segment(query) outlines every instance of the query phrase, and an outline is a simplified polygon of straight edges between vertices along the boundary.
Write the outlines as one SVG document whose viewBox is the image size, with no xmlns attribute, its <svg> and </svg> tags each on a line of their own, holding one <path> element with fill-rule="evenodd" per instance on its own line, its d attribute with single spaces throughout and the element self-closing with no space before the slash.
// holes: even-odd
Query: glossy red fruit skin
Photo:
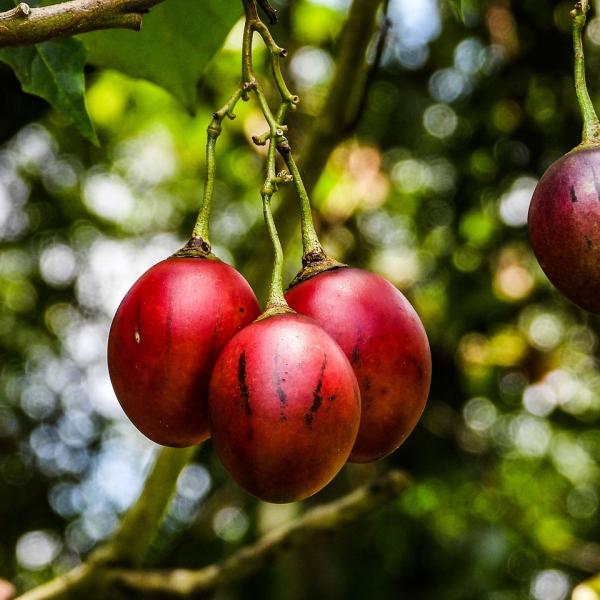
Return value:
<svg viewBox="0 0 600 600">
<path fill-rule="evenodd" d="M 349 458 L 351 462 L 370 462 L 383 457 L 397 449 L 414 429 L 425 407 L 431 383 L 431 356 L 427 335 L 416 312 L 406 298 L 389 282 L 380 276 L 356 268 L 341 268 L 320 273 L 296 285 L 286 293 L 286 299 L 293 309 L 312 318 L 329 333 L 341 347 L 352 364 L 360 386 L 362 406 L 361 424 L 356 443 Z"/>
<path fill-rule="evenodd" d="M 213 366 L 221 350 L 239 330 L 256 319 L 260 312 L 256 297 L 246 280 L 232 267 L 216 259 L 171 257 L 153 266 L 136 281 L 119 306 L 110 330 L 108 346 L 108 362 L 110 377 L 117 397 L 125 413 L 141 432 L 156 443 L 167 446 L 182 447 L 198 444 L 209 437 L 208 406 L 208 388 Z"/>
<path fill-rule="evenodd" d="M 553 163 L 538 183 L 530 205 L 528 221 L 530 241 L 535 254 L 543 270 L 552 283 L 569 299 L 583 309 L 600 314 L 600 147 L 591 147 L 574 150 Z"/>
<path fill-rule="evenodd" d="M 355 440 L 360 420 L 360 396 L 357 382 L 347 358 L 337 344 L 311 320 L 297 314 L 283 314 L 258 321 L 243 330 L 230 341 L 217 361 L 210 384 L 209 404 L 213 444 L 220 459 L 233 478 L 250 493 L 265 501 L 279 503 L 297 501 L 313 495 L 333 479 L 346 462 Z"/>
</svg>

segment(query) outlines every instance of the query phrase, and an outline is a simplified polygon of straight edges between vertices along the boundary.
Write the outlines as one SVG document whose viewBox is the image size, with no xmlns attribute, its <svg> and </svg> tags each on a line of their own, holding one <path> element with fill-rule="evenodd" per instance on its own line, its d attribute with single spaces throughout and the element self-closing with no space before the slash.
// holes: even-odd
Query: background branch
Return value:
<svg viewBox="0 0 600 600">
<path fill-rule="evenodd" d="M 153 467 L 145 482 L 143 490 L 138 499 L 124 516 L 120 526 L 116 533 L 110 541 L 96 550 L 91 557 L 92 562 L 104 562 L 116 564 L 136 565 L 140 563 L 156 532 L 157 527 L 161 521 L 172 496 L 180 473 L 190 461 L 197 449 L 197 445 L 186 449 L 164 448 L 160 450 Z"/>
<path fill-rule="evenodd" d="M 392 28 L 392 21 L 388 15 L 389 11 L 390 0 L 384 0 L 382 10 L 382 18 L 372 64 L 368 67 L 362 90 L 357 94 L 359 98 L 355 105 L 352 114 L 348 115 L 348 120 L 344 124 L 343 135 L 348 136 L 352 134 L 358 126 L 366 111 L 370 89 L 374 83 L 381 65 L 388 40 L 389 35 Z"/>
<path fill-rule="evenodd" d="M 241 549 L 226 559 L 198 570 L 181 569 L 152 571 L 116 569 L 100 564 L 88 563 L 55 580 L 20 597 L 20 600 L 47 600 L 65 597 L 108 598 L 132 597 L 141 598 L 180 598 L 197 597 L 234 582 L 260 569 L 281 552 L 306 543 L 319 534 L 335 531 L 372 513 L 404 492 L 411 482 L 403 472 L 391 471 L 378 480 L 357 489 L 336 501 L 313 508 L 298 518 L 265 535 L 254 544 Z"/>
<path fill-rule="evenodd" d="M 347 122 L 352 122 L 355 114 L 359 110 L 369 70 L 367 59 L 367 50 L 376 29 L 376 16 L 383 0 L 354 0 L 342 37 L 334 77 L 330 85 L 330 90 L 321 113 L 313 123 L 302 150 L 300 161 L 300 167 L 304 175 L 304 183 L 311 194 L 324 168 L 331 153 L 340 142 L 352 132 L 346 126 Z M 292 214 L 292 218 L 296 223 L 297 217 Z"/>
<path fill-rule="evenodd" d="M 141 26 L 143 15 L 152 7 L 164 0 L 71 0 L 45 7 L 33 8 L 25 3 L 19 3 L 15 9 L 0 13 L 0 47 L 16 46 L 32 44 L 59 37 L 69 36 L 102 29 L 119 28 L 139 30 Z"/>
<path fill-rule="evenodd" d="M 334 531 L 359 520 L 402 494 L 410 484 L 409 478 L 402 472 L 390 471 L 379 479 L 352 492 L 336 501 L 313 508 L 300 517 L 264 536 L 253 545 L 245 547 L 223 561 L 199 570 L 143 571 L 113 571 L 108 575 L 114 585 L 147 597 L 182 598 L 201 595 L 238 580 L 262 568 L 280 552 L 306 543 L 319 534 Z"/>
<path fill-rule="evenodd" d="M 262 9 L 269 18 L 271 24 L 276 24 L 278 21 L 278 13 L 276 9 L 272 6 L 268 0 L 257 0 Z"/>
<path fill-rule="evenodd" d="M 45 600 L 76 597 L 97 598 L 119 598 L 124 594 L 128 597 L 161 598 L 180 598 L 195 597 L 236 581 L 260 569 L 280 552 L 306 543 L 319 534 L 337 530 L 366 516 L 396 498 L 406 490 L 411 481 L 403 472 L 391 471 L 378 480 L 357 489 L 336 501 L 313 508 L 300 517 L 263 536 L 255 544 L 244 547 L 222 562 L 213 564 L 198 570 L 181 569 L 152 571 L 120 569 L 112 568 L 103 563 L 91 561 L 48 583 L 20 596 L 18 600 Z"/>
<path fill-rule="evenodd" d="M 124 517 L 118 530 L 112 538 L 93 552 L 87 562 L 63 575 L 20 596 L 21 600 L 41 600 L 61 598 L 74 589 L 95 588 L 107 565 L 139 565 L 157 530 L 174 491 L 177 480 L 184 467 L 188 464 L 197 448 L 196 446 L 185 449 L 164 448 L 160 451 L 146 480 L 141 494 Z"/>
</svg>

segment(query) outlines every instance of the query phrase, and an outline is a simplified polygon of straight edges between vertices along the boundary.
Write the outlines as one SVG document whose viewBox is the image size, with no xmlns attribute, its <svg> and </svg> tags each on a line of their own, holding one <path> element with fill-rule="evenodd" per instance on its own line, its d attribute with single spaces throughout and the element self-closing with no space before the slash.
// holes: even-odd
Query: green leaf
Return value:
<svg viewBox="0 0 600 600">
<path fill-rule="evenodd" d="M 84 71 L 85 51 L 81 43 L 71 39 L 65 40 L 45 42 L 37 45 L 19 48 L 0 49 L 0 60 L 12 67 L 24 91 L 42 97 L 71 120 L 85 137 L 97 144 L 96 133 L 87 112 L 84 99 L 85 89 Z"/>
<path fill-rule="evenodd" d="M 43 98 L 68 117 L 85 137 L 94 143 L 98 142 L 95 131 L 87 112 L 84 99 L 85 89 L 84 69 L 85 61 L 85 50 L 82 44 L 76 40 L 67 39 L 46 42 L 26 47 L 0 49 L 0 60 L 11 67 L 19 80 L 24 91 Z M 8 10 L 17 4 L 11 0 L 0 0 L 0 11 Z M 32 1 L 30 5 L 34 6 L 38 2 Z"/>
<path fill-rule="evenodd" d="M 88 51 L 88 61 L 98 66 L 116 69 L 130 76 L 147 79 L 169 90 L 190 110 L 195 110 L 197 99 L 196 86 L 208 63 L 223 43 L 228 33 L 241 15 L 241 3 L 237 0 L 167 0 L 152 9 L 144 18 L 141 31 L 114 30 L 89 33 L 81 37 Z"/>
</svg>

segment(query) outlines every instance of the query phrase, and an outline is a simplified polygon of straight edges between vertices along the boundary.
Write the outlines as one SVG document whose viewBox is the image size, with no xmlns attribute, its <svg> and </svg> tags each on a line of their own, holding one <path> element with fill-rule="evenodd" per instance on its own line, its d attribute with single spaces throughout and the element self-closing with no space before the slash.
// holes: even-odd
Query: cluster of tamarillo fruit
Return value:
<svg viewBox="0 0 600 600">
<path fill-rule="evenodd" d="M 593 313 L 600 314 L 600 124 L 586 86 L 582 33 L 589 7 L 588 0 L 576 4 L 572 12 L 575 56 L 575 85 L 584 123 L 582 143 L 551 165 L 540 180 L 535 190 L 529 209 L 528 221 L 531 244 L 540 265 L 547 276 L 563 295 L 582 308 Z"/>
<path fill-rule="evenodd" d="M 194 234 L 184 249 L 147 270 L 128 292 L 115 315 L 109 335 L 108 354 L 109 372 L 118 401 L 135 426 L 155 443 L 177 447 L 196 445 L 211 437 L 216 451 L 231 476 L 247 491 L 268 502 L 292 502 L 311 496 L 332 480 L 346 462 L 371 462 L 395 451 L 413 430 L 423 411 L 431 384 L 431 356 L 426 332 L 414 308 L 391 283 L 377 275 L 332 261 L 323 252 L 312 226 L 308 198 L 289 154 L 286 161 L 303 203 L 304 267 L 284 296 L 281 281 L 281 249 L 270 211 L 270 200 L 276 186 L 274 149 L 276 142 L 285 147 L 283 135 L 253 79 L 251 60 L 251 33 L 259 31 L 271 51 L 274 72 L 284 103 L 291 106 L 298 100 L 288 92 L 278 70 L 277 56 L 285 56 L 257 17 L 255 0 L 243 0 L 247 16 L 242 87 L 224 108 L 213 115 L 207 148 L 209 174 L 201 216 L 203 236 Z M 575 84 L 584 119 L 583 143 L 551 166 L 537 185 L 529 211 L 529 232 L 534 252 L 550 280 L 572 301 L 591 312 L 600 313 L 600 125 L 587 90 L 581 33 L 586 21 L 587 3 L 577 3 L 574 12 Z M 253 85 L 271 128 L 267 181 L 262 191 L 264 210 L 276 257 L 269 304 L 262 315 L 255 294 L 241 274 L 212 255 L 206 237 L 214 170 L 214 146 L 224 116 L 232 117 L 235 104 Z"/>
<path fill-rule="evenodd" d="M 235 480 L 250 493 L 269 502 L 290 502 L 310 496 L 329 483 L 347 461 L 362 462 L 377 460 L 395 450 L 413 430 L 426 404 L 431 378 L 431 360 L 427 337 L 418 315 L 403 295 L 383 277 L 358 269 L 339 267 L 316 274 L 287 290 L 288 307 L 261 316 L 257 299 L 248 283 L 237 270 L 215 258 L 172 256 L 149 269 L 131 288 L 117 311 L 110 332 L 108 350 L 109 370 L 115 392 L 126 414 L 141 432 L 159 444 L 179 447 L 199 444 L 211 435 L 216 452 Z"/>
<path fill-rule="evenodd" d="M 328 484 L 348 461 L 367 462 L 382 458 L 398 448 L 414 428 L 424 409 L 431 382 L 431 356 L 427 336 L 418 315 L 402 293 L 383 277 L 338 263 L 326 256 L 314 230 L 309 200 L 280 123 L 289 109 L 294 109 L 299 99 L 285 87 L 278 60 L 286 54 L 275 42 L 257 12 L 256 0 L 243 0 L 246 18 L 242 55 L 242 84 L 223 108 L 215 113 L 208 129 L 206 183 L 202 207 L 191 240 L 180 251 L 146 271 L 125 296 L 113 319 L 108 342 L 108 367 L 115 393 L 125 413 L 141 432 L 158 444 L 176 447 L 196 445 L 211 437 L 216 451 L 227 470 L 242 487 L 262 500 L 279 503 L 295 501 L 311 496 Z M 214 256 L 208 242 L 208 225 L 215 173 L 215 145 L 224 118 L 235 118 L 233 110 L 240 99 L 247 100 L 250 92 L 255 94 L 270 129 L 268 136 L 253 138 L 259 146 L 269 142 L 265 184 L 261 190 L 265 219 L 274 250 L 274 263 L 268 304 L 262 315 L 254 292 L 240 273 Z M 280 183 L 293 182 L 300 198 L 302 215 L 303 269 L 284 295 L 282 282 L 283 256 L 271 210 L 271 198 Z M 270 50 L 272 71 L 283 102 L 275 118 L 252 71 L 252 33 L 258 32 Z M 290 170 L 276 175 L 276 149 Z M 273 23 L 277 13 L 266 0 L 258 1 Z"/>
</svg>

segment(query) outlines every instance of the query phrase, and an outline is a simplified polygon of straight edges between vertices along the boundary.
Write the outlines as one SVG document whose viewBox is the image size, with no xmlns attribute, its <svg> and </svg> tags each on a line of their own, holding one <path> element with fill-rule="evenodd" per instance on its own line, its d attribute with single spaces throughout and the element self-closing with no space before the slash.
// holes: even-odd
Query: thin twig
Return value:
<svg viewBox="0 0 600 600">
<path fill-rule="evenodd" d="M 25 2 L 20 3 L 13 9 L 0 13 L 0 47 L 29 45 L 55 38 L 64 37 L 103 29 L 118 28 L 139 30 L 145 13 L 164 0 L 69 0 L 69 1 L 38 8 L 31 7 Z"/>
<path fill-rule="evenodd" d="M 383 8 L 382 22 L 380 28 L 375 53 L 372 64 L 370 65 L 355 113 L 348 120 L 344 125 L 343 130 L 343 135 L 347 136 L 353 133 L 358 126 L 365 112 L 370 91 L 380 68 L 387 42 L 392 26 L 392 22 L 388 15 L 390 0 L 385 0 Z"/>
<path fill-rule="evenodd" d="M 258 0 L 258 3 L 269 19 L 271 24 L 276 24 L 278 21 L 278 14 L 276 9 L 272 6 L 268 0 Z"/>
</svg>

